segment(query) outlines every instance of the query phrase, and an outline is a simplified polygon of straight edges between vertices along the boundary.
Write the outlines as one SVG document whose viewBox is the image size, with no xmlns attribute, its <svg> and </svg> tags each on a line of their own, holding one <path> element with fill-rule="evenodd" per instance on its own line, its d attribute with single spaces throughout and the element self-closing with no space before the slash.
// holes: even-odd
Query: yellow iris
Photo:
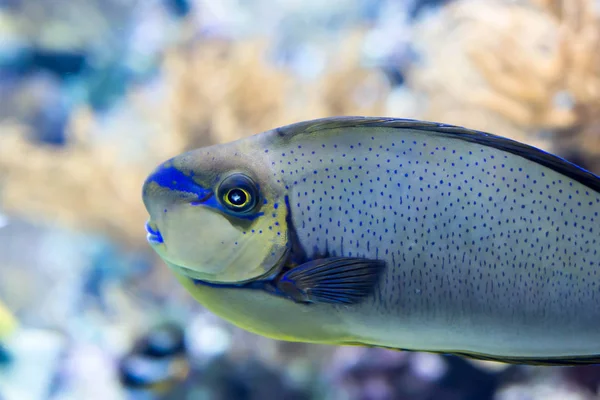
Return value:
<svg viewBox="0 0 600 400">
<path fill-rule="evenodd" d="M 243 208 L 247 206 L 251 201 L 251 196 L 249 192 L 242 188 L 233 188 L 228 191 L 225 196 L 224 200 L 227 205 L 236 208 Z M 241 201 L 243 197 L 243 203 L 239 204 L 240 203 L 232 203 L 230 199 L 233 198 L 235 199 L 237 196 Z M 232 192 L 242 192 L 237 194 Z"/>
</svg>

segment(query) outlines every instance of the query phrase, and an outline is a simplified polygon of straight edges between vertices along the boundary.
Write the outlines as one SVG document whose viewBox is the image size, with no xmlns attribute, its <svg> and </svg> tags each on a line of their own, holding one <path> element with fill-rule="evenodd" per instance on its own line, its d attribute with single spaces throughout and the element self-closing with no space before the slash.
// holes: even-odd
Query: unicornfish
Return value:
<svg viewBox="0 0 600 400">
<path fill-rule="evenodd" d="M 509 138 L 446 124 L 405 119 L 364 117 L 336 117 L 295 123 L 231 142 L 192 150 L 167 160 L 150 173 L 143 186 L 143 201 L 150 217 L 146 225 L 148 242 L 193 297 L 213 313 L 250 332 L 279 340 L 336 345 L 357 345 L 451 354 L 510 363 L 571 365 L 600 362 L 600 177 L 559 157 Z"/>
</svg>

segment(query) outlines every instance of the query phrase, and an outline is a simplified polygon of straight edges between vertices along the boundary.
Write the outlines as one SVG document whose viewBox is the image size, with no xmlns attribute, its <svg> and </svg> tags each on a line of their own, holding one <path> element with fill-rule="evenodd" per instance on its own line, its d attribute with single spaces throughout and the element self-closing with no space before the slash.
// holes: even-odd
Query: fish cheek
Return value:
<svg viewBox="0 0 600 400">
<path fill-rule="evenodd" d="M 241 237 L 227 250 L 233 257 L 230 266 L 221 278 L 230 281 L 246 281 L 261 277 L 282 267 L 288 247 L 288 236 L 285 221 L 286 211 L 281 209 L 278 213 L 276 208 L 271 208 L 263 211 L 250 221 L 238 221 L 237 227 L 241 229 Z"/>
<path fill-rule="evenodd" d="M 165 257 L 170 263 L 187 268 L 207 276 L 217 276 L 225 270 L 229 264 L 229 254 L 231 246 L 239 240 L 241 233 L 239 229 L 231 224 L 221 213 L 208 207 L 200 206 L 185 205 L 175 210 L 170 211 L 164 228 L 163 235 L 165 242 Z"/>
</svg>

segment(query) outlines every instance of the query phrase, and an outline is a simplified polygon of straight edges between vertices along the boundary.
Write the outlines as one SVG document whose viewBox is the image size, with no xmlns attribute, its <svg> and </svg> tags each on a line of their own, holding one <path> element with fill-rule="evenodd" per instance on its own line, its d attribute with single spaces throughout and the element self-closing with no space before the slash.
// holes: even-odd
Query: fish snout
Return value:
<svg viewBox="0 0 600 400">
<path fill-rule="evenodd" d="M 167 220 L 169 211 L 178 212 L 182 207 L 199 205 L 207 201 L 212 195 L 212 190 L 204 187 L 195 181 L 193 171 L 175 165 L 176 160 L 172 159 L 158 166 L 146 179 L 142 188 L 142 196 L 145 207 L 150 217 L 145 226 L 149 243 L 154 245 L 163 244 Z"/>
<path fill-rule="evenodd" d="M 204 187 L 196 181 L 194 172 L 186 168 L 176 166 L 174 159 L 166 162 L 157 167 L 147 178 L 143 185 L 142 192 L 145 206 L 152 215 L 152 208 L 155 203 L 163 203 L 166 205 L 178 202 L 192 202 L 201 203 L 207 200 L 212 194 L 212 190 Z"/>
</svg>

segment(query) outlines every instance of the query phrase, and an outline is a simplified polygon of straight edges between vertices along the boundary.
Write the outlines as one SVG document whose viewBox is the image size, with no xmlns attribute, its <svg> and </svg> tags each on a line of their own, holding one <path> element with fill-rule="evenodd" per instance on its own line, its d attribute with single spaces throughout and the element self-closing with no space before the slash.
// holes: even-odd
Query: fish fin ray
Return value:
<svg viewBox="0 0 600 400">
<path fill-rule="evenodd" d="M 385 261 L 348 257 L 334 257 L 322 259 L 313 260 L 298 266 L 286 272 L 277 282 L 277 287 L 284 293 L 298 302 L 313 303 L 354 304 L 361 301 L 372 292 L 380 277 L 385 265 Z"/>
</svg>

